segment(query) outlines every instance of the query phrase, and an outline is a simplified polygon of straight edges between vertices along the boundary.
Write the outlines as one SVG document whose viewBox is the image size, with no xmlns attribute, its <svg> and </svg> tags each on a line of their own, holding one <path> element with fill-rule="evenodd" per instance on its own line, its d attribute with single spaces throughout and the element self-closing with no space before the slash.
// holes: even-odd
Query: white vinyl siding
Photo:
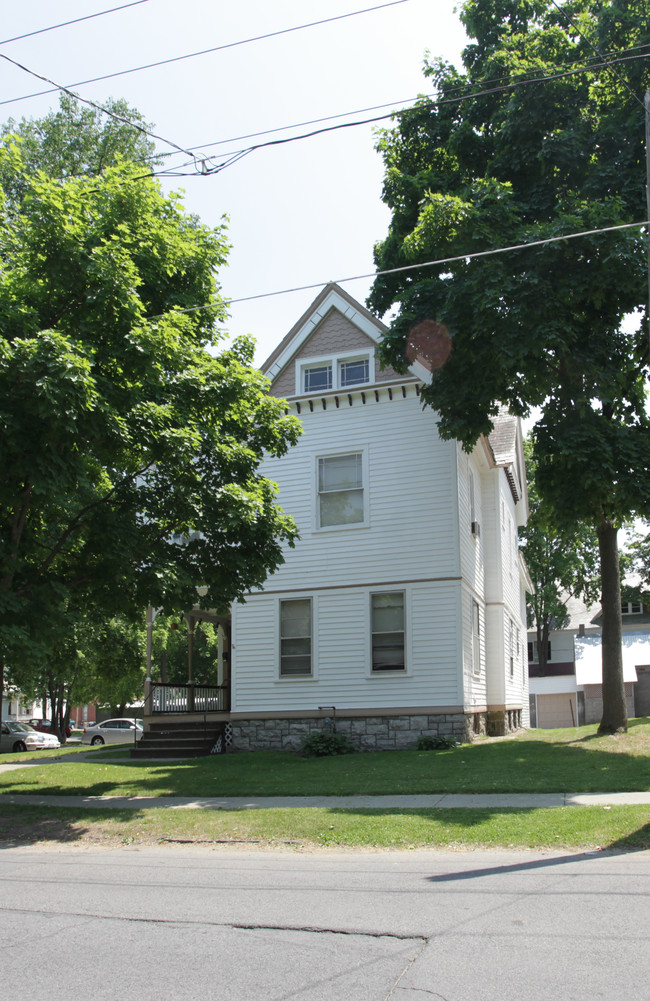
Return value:
<svg viewBox="0 0 650 1001">
<path fill-rule="evenodd" d="M 459 607 L 458 586 L 453 582 L 406 585 L 403 589 L 405 601 L 405 662 L 408 670 L 371 672 L 371 593 L 378 593 L 368 588 L 345 588 L 321 591 L 312 598 L 313 626 L 312 648 L 313 672 L 311 677 L 280 677 L 277 668 L 271 671 L 268 637 L 278 619 L 278 598 L 271 594 L 260 594 L 248 597 L 245 604 L 233 606 L 233 712 L 315 710 L 320 705 L 336 705 L 337 711 L 347 708 L 389 708 L 422 705 L 455 705 L 462 701 L 459 636 L 456 621 Z"/>
<path fill-rule="evenodd" d="M 279 505 L 296 520 L 300 536 L 294 549 L 285 548 L 285 563 L 267 580 L 266 589 L 284 593 L 314 584 L 324 587 L 361 583 L 370 585 L 459 575 L 456 470 L 456 444 L 438 439 L 434 413 L 423 407 L 412 386 L 405 399 L 395 391 L 390 401 L 387 390 L 382 388 L 377 402 L 373 392 L 367 394 L 365 405 L 357 399 L 351 407 L 346 398 L 311 411 L 303 406 L 299 417 L 305 430 L 297 445 L 281 458 L 269 458 L 262 464 L 261 473 L 279 485 Z M 338 528 L 319 528 L 318 505 L 318 458 L 338 453 L 363 453 L 365 521 Z"/>
</svg>

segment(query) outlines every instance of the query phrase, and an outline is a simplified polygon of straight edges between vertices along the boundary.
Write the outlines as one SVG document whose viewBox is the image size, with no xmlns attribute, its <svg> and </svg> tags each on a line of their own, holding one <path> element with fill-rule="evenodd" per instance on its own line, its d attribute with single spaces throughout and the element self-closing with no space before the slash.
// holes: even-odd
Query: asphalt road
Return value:
<svg viewBox="0 0 650 1001">
<path fill-rule="evenodd" d="M 0 854 L 0 980 L 3 998 L 28 996 L 40 1001 L 87 997 L 97 1001 L 129 997 L 145 1001 L 409 1001 L 437 998 L 447 1001 L 587 1001 L 647 998 L 650 993 L 650 956 L 648 950 L 650 853 L 590 854 L 401 852 L 279 853 L 170 847 L 108 851 L 7 849 Z"/>
</svg>

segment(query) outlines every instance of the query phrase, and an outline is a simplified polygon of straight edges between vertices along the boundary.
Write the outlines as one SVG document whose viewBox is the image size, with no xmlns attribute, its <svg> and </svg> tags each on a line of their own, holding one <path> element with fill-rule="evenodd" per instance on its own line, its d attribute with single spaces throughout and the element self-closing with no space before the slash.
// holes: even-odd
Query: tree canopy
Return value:
<svg viewBox="0 0 650 1001">
<path fill-rule="evenodd" d="M 644 0 L 465 0 L 460 14 L 471 41 L 463 53 L 464 71 L 435 60 L 426 61 L 425 74 L 437 93 L 403 114 L 378 140 L 385 164 L 384 200 L 393 212 L 388 237 L 375 248 L 378 271 L 440 261 L 441 263 L 377 277 L 368 304 L 382 314 L 398 303 L 398 312 L 382 348 L 384 360 L 403 371 L 410 331 L 429 318 L 447 326 L 453 347 L 448 359 L 433 375 L 422 396 L 437 411 L 440 434 L 461 440 L 468 449 L 489 430 L 500 403 L 521 417 L 539 408 L 533 432 L 540 496 L 552 506 L 557 523 L 591 522 L 598 531 L 603 587 L 604 713 L 600 728 L 612 732 L 627 726 L 622 678 L 617 529 L 626 518 L 647 512 L 650 501 L 650 421 L 645 407 L 648 366 L 646 241 L 640 225 L 646 218 L 643 96 L 650 78 L 647 61 L 650 27 Z"/>
<path fill-rule="evenodd" d="M 257 472 L 263 453 L 281 455 L 296 441 L 299 428 L 253 365 L 253 343 L 244 337 L 218 352 L 213 325 L 227 316 L 214 273 L 225 262 L 228 247 L 224 225 L 211 229 L 184 212 L 178 196 L 164 197 L 153 179 L 132 180 L 133 167 L 119 162 L 95 176 L 55 179 L 27 168 L 18 142 L 7 136 L 0 147 L 0 177 L 28 186 L 19 203 L 7 197 L 0 207 L 12 224 L 0 226 L 0 551 L 0 653 L 15 663 L 33 657 L 49 658 L 69 634 L 68 624 L 92 605 L 103 617 L 140 615 L 146 605 L 187 610 L 197 603 L 221 609 L 261 582 L 282 562 L 283 547 L 293 542 L 296 527 L 275 502 L 275 486 Z"/>
<path fill-rule="evenodd" d="M 58 180 L 83 176 L 97 176 L 109 167 L 121 161 L 138 164 L 141 173 L 146 173 L 158 162 L 153 141 L 148 134 L 152 127 L 135 108 L 131 108 L 124 99 L 110 99 L 103 105 L 105 111 L 84 104 L 70 95 L 61 93 L 58 108 L 39 119 L 8 120 L 0 129 L 2 139 L 19 138 L 24 170 L 19 172 L 7 168 L 0 175 L 0 183 L 9 206 L 18 204 L 30 189 L 29 179 L 33 174 L 41 173 Z"/>
</svg>

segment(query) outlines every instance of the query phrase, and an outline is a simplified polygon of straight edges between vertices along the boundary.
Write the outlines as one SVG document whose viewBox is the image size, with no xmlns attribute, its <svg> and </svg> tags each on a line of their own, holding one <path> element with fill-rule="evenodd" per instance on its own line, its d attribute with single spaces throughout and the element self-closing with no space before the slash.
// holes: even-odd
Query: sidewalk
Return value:
<svg viewBox="0 0 650 1001">
<path fill-rule="evenodd" d="M 217 810 L 318 808 L 335 810 L 348 809 L 450 809 L 454 808 L 481 809 L 532 809 L 598 805 L 602 806 L 650 804 L 650 792 L 584 793 L 558 793 L 531 794 L 437 794 L 423 795 L 264 797 L 193 797 L 89 796 L 0 794 L 0 804 L 50 806 L 101 809 L 213 809 Z"/>
</svg>

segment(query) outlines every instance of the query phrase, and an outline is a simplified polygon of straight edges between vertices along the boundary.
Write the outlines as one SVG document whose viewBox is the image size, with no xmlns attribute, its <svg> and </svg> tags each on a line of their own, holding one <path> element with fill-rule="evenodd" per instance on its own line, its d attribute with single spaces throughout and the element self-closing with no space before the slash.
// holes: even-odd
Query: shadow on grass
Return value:
<svg viewBox="0 0 650 1001">
<path fill-rule="evenodd" d="M 118 748 L 90 752 L 87 761 L 51 763 L 41 770 L 29 768 L 0 775 L 0 792 L 14 793 L 39 791 L 45 794 L 209 796 L 403 795 L 410 794 L 650 791 L 650 723 L 646 720 L 630 720 L 630 733 L 619 737 L 596 737 L 593 727 L 553 732 L 550 737 L 542 731 L 531 731 L 517 738 L 463 745 L 444 751 L 397 750 L 308 759 L 288 751 L 256 751 L 164 762 L 142 761 L 126 757 L 113 761 Z"/>
<path fill-rule="evenodd" d="M 93 838 L 91 823 L 106 821 L 106 810 L 54 808 L 49 807 L 9 805 L 3 804 L 0 826 L 0 850 L 11 848 L 32 846 L 55 843 L 65 847 L 91 843 L 95 840 L 98 845 L 103 842 L 103 838 Z M 128 844 L 132 839 L 129 835 L 131 826 L 138 816 L 142 817 L 142 811 L 128 810 L 110 810 L 111 823 L 118 825 L 118 830 L 114 836 Z M 122 836 L 119 831 L 119 824 L 123 826 Z"/>
</svg>

